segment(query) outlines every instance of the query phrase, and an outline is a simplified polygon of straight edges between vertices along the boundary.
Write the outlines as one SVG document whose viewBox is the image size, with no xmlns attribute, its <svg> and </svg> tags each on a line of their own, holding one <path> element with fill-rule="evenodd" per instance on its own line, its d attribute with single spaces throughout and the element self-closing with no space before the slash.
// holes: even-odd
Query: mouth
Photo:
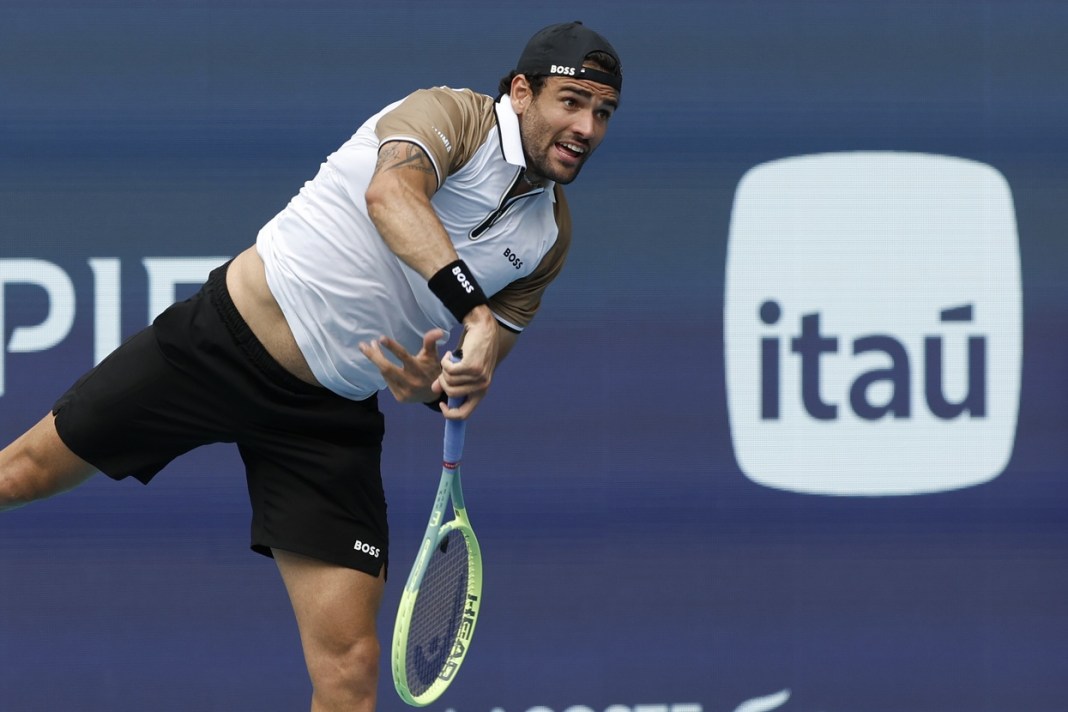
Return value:
<svg viewBox="0 0 1068 712">
<path fill-rule="evenodd" d="M 583 160 L 589 151 L 589 147 L 579 143 L 566 141 L 562 142 L 558 142 L 554 145 L 558 152 L 571 162 L 577 162 Z"/>
</svg>

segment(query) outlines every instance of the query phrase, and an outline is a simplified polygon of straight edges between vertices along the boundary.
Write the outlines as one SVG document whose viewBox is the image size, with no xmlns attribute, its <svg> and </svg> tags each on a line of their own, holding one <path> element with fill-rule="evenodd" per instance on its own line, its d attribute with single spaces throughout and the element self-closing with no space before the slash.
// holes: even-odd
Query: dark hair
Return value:
<svg viewBox="0 0 1068 712">
<path fill-rule="evenodd" d="M 527 74 L 526 77 L 531 88 L 533 95 L 536 97 L 540 92 L 543 87 L 548 75 L 542 74 Z M 510 93 L 511 84 L 513 80 L 520 72 L 513 70 L 499 81 L 498 92 L 502 96 Z"/>
<path fill-rule="evenodd" d="M 617 77 L 621 76 L 621 66 L 610 54 L 600 51 L 593 51 L 585 57 L 584 64 L 589 64 L 602 71 Z M 548 76 L 544 74 L 525 75 L 531 87 L 532 92 L 535 97 L 539 94 Z M 520 72 L 514 70 L 499 81 L 498 92 L 501 95 L 509 94 L 512 81 Z"/>
</svg>

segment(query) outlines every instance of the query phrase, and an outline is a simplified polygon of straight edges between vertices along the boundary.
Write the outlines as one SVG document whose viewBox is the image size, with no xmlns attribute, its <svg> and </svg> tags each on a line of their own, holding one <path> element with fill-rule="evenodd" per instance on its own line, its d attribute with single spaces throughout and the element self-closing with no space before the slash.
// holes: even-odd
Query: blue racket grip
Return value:
<svg viewBox="0 0 1068 712">
<path fill-rule="evenodd" d="M 444 463 L 455 464 L 461 460 L 464 445 L 466 425 L 466 420 L 446 420 L 444 434 L 443 459 Z M 467 397 L 449 397 L 447 402 L 448 408 L 452 409 L 461 406 Z M 453 362 L 459 362 L 462 358 L 462 351 L 458 349 L 450 356 Z"/>
</svg>

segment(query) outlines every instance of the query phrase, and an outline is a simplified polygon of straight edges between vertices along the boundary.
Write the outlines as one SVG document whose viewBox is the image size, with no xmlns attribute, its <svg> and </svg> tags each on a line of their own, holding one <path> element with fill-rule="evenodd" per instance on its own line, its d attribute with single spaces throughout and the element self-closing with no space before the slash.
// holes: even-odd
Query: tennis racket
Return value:
<svg viewBox="0 0 1068 712">
<path fill-rule="evenodd" d="M 402 595 L 394 629 L 391 658 L 394 683 L 399 696 L 411 706 L 425 706 L 437 700 L 453 680 L 467 653 L 481 604 L 482 564 L 480 549 L 466 513 L 460 480 L 460 463 L 464 442 L 466 421 L 447 420 L 445 426 L 442 473 L 434 504 L 422 542 Z M 443 523 L 450 500 L 454 514 L 452 521 Z M 452 409 L 462 404 L 463 398 L 450 398 L 448 405 Z"/>
</svg>

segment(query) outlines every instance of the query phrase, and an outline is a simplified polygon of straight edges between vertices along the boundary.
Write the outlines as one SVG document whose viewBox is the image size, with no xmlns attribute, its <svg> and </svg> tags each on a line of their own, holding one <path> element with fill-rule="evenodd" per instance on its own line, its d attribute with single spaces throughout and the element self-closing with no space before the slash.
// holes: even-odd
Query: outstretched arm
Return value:
<svg viewBox="0 0 1068 712">
<path fill-rule="evenodd" d="M 438 187 L 436 171 L 428 156 L 417 144 L 403 141 L 389 141 L 382 145 L 374 174 L 365 195 L 369 215 L 386 244 L 399 258 L 428 281 L 459 258 L 430 201 Z M 464 355 L 462 361 L 452 364 L 446 356 L 442 363 L 442 370 L 434 388 L 451 396 L 467 396 L 464 405 L 446 413 L 447 418 L 467 418 L 486 393 L 499 358 L 500 339 L 496 320 L 487 305 L 479 304 L 462 316 Z"/>
</svg>

